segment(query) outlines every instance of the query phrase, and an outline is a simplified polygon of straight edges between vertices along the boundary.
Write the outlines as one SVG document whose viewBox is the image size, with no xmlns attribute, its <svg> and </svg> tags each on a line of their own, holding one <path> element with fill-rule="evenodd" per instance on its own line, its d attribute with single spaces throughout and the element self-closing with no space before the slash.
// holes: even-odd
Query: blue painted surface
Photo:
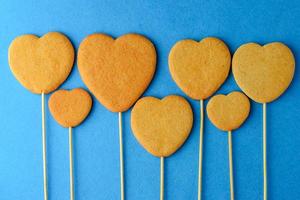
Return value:
<svg viewBox="0 0 300 200">
<path fill-rule="evenodd" d="M 156 46 L 158 55 L 158 63 L 155 77 L 145 94 L 161 97 L 171 94 L 184 95 L 172 80 L 169 73 L 167 59 L 169 51 L 176 41 L 188 38 L 199 40 L 207 36 L 217 36 L 224 40 L 233 52 L 243 43 L 254 41 L 262 44 L 274 41 L 284 42 L 293 50 L 297 62 L 300 56 L 300 4 L 298 0 L 283 1 L 258 1 L 254 0 L 242 1 L 167 1 L 115 1 L 78 1 L 55 0 L 49 1 L 20 1 L 12 0 L 8 1 L 0 0 L 0 169 L 0 200 L 25 200 L 42 199 L 42 161 L 40 96 L 32 94 L 24 89 L 11 74 L 7 61 L 7 50 L 12 39 L 21 34 L 30 33 L 41 35 L 51 31 L 59 31 L 65 33 L 77 48 L 84 37 L 95 32 L 103 32 L 116 37 L 129 32 L 144 34 L 151 39 Z M 76 199 L 81 200 L 119 200 L 119 173 L 118 120 L 117 114 L 110 113 L 94 99 L 94 106 L 88 119 L 79 127 L 74 130 L 75 162 L 75 179 Z M 269 200 L 300 200 L 299 184 L 300 180 L 300 134 L 300 90 L 299 65 L 297 65 L 295 76 L 291 86 L 280 99 L 268 105 L 268 142 Z M 252 110 L 249 118 L 241 128 L 233 133 L 233 145 L 236 199 L 249 200 L 262 200 L 262 108 L 260 104 L 252 103 Z M 159 159 L 148 154 L 138 143 L 131 132 L 130 123 L 130 110 L 124 114 L 124 131 L 126 198 L 132 200 L 151 200 L 159 198 Z M 179 200 L 191 200 L 197 198 L 197 176 L 199 125 L 199 103 L 189 98 L 194 110 L 195 122 L 192 133 L 183 147 L 176 154 L 166 159 L 165 184 L 166 199 Z M 203 184 L 203 200 L 220 200 L 229 199 L 229 187 L 227 145 L 227 136 L 215 128 L 205 117 L 205 134 Z M 47 132 L 49 183 L 49 200 L 69 200 L 68 130 L 59 126 L 52 118 L 47 110 Z M 76 87 L 85 87 L 75 66 L 70 77 L 60 88 L 70 89 Z M 231 74 L 218 93 L 228 93 L 238 88 Z"/>
</svg>

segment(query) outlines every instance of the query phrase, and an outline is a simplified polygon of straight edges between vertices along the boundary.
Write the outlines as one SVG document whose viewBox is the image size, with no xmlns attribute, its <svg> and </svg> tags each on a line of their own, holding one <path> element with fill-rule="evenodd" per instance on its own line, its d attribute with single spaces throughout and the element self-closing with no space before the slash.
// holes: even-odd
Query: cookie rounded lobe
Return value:
<svg viewBox="0 0 300 200">
<path fill-rule="evenodd" d="M 172 48 L 169 55 L 169 69 L 172 77 L 179 87 L 190 97 L 197 100 L 204 100 L 213 94 L 223 83 L 226 79 L 230 70 L 231 56 L 228 48 L 222 40 L 212 37 L 207 37 L 199 42 L 188 39 L 177 42 Z"/>
<path fill-rule="evenodd" d="M 50 97 L 48 103 L 50 112 L 54 118 L 61 126 L 66 127 L 75 127 L 82 123 L 89 113 L 91 109 L 92 105 L 92 99 L 88 92 L 81 88 L 77 88 L 69 91 L 67 90 L 59 90 L 53 93 Z"/>
<path fill-rule="evenodd" d="M 161 100 L 153 97 L 145 97 L 137 101 L 131 112 L 131 127 L 136 138 L 139 142 L 148 152 L 157 157 L 166 157 L 171 155 L 181 147 L 190 133 L 193 123 L 193 113 L 190 104 L 182 97 L 174 95 L 165 97 Z"/>
<path fill-rule="evenodd" d="M 226 96 L 224 95 L 216 95 L 212 97 L 209 101 L 207 105 L 207 113 L 208 117 L 213 124 L 218 128 L 221 130 L 226 131 L 231 131 L 236 129 L 240 127 L 244 122 L 247 118 L 250 112 L 250 102 L 247 96 L 240 92 L 232 92 Z"/>
<path fill-rule="evenodd" d="M 235 80 L 239 86 L 250 98 L 259 103 L 268 103 L 273 101 L 280 97 L 288 87 L 293 79 L 295 68 L 295 60 L 292 52 L 285 44 L 278 42 L 274 42 L 262 46 L 255 43 L 248 43 L 239 47 L 234 54 L 232 64 L 232 69 Z"/>
<path fill-rule="evenodd" d="M 19 82 L 27 89 L 32 92 L 38 94 L 44 93 L 46 94 L 55 90 L 65 81 L 72 69 L 74 60 L 74 49 L 68 38 L 62 34 L 57 32 L 50 32 L 39 38 L 40 37 L 30 34 L 20 36 L 14 39 L 10 45 L 8 55 L 8 59 L 11 71 Z"/>
<path fill-rule="evenodd" d="M 128 110 L 144 92 L 153 78 L 156 66 L 156 51 L 154 45 L 145 37 L 138 34 L 127 34 L 115 39 L 107 35 L 98 33 L 87 36 L 80 45 L 78 53 L 78 66 L 81 77 L 89 89 L 102 104 L 108 109 L 113 112 L 122 112 Z"/>
</svg>

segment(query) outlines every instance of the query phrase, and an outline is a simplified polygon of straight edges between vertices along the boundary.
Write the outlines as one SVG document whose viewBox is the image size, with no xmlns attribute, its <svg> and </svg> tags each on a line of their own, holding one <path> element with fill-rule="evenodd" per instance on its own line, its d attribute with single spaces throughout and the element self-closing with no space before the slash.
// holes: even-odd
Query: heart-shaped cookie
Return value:
<svg viewBox="0 0 300 200">
<path fill-rule="evenodd" d="M 161 100 L 153 97 L 145 97 L 139 100 L 138 101 L 133 108 L 131 114 L 131 125 L 134 135 L 142 146 L 150 153 L 158 157 L 166 157 L 174 153 L 178 149 L 180 148 L 187 138 L 190 133 L 193 123 L 193 113 L 190 105 L 183 97 L 172 95 L 166 97 Z"/>
<path fill-rule="evenodd" d="M 287 89 L 293 78 L 295 69 L 295 62 L 293 54 L 287 46 L 279 42 L 276 42 L 261 46 L 255 43 L 250 43 L 240 46 L 234 54 L 232 64 L 233 75 L 240 88 L 253 100 L 260 103 L 267 103 L 275 100 Z"/>
<path fill-rule="evenodd" d="M 113 112 L 122 112 L 128 110 L 142 94 L 148 86 L 152 79 L 156 68 L 156 53 L 154 45 L 146 38 L 137 34 L 129 34 L 121 36 L 115 40 L 110 36 L 103 34 L 92 34 L 85 38 L 80 45 L 78 53 L 78 65 L 80 74 L 84 82 L 97 99 L 108 109 Z"/>
<path fill-rule="evenodd" d="M 172 77 L 179 87 L 190 97 L 197 100 L 204 100 L 213 94 L 222 84 L 226 79 L 230 70 L 231 56 L 228 48 L 224 42 L 216 38 L 208 37 L 199 42 L 192 40 L 183 40 L 176 43 L 172 48 L 169 55 L 169 67 Z"/>
<path fill-rule="evenodd" d="M 34 35 L 22 35 L 13 40 L 9 48 L 9 63 L 11 70 L 16 78 L 25 88 L 34 93 L 40 94 L 44 92 L 46 94 L 53 91 L 61 85 L 65 81 L 72 69 L 74 60 L 74 49 L 67 37 L 60 33 L 54 32 L 50 32 L 40 38 Z"/>
<path fill-rule="evenodd" d="M 77 88 L 70 91 L 66 90 L 59 90 L 55 92 L 50 96 L 48 104 L 49 104 L 49 109 L 51 113 L 54 118 L 61 126 L 66 127 L 74 127 L 79 125 L 88 115 L 91 109 L 92 105 L 92 99 L 88 92 L 87 93 L 84 89 L 78 88 Z"/>
<path fill-rule="evenodd" d="M 217 95 L 211 98 L 207 106 L 207 113 L 208 117 L 213 124 L 218 128 L 225 131 L 230 131 L 239 128 L 247 118 L 249 114 L 250 110 L 250 102 L 247 96 L 240 92 L 232 92 L 226 96 L 224 95 Z"/>
</svg>

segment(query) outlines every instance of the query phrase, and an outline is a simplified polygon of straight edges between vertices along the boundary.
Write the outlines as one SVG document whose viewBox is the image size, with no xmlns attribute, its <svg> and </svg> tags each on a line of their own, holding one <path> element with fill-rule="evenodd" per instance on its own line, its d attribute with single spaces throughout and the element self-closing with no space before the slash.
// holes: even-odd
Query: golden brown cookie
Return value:
<svg viewBox="0 0 300 200">
<path fill-rule="evenodd" d="M 77 88 L 70 91 L 66 90 L 59 90 L 53 93 L 50 97 L 48 102 L 50 111 L 55 120 L 62 126 L 65 127 L 74 127 L 79 125 L 88 115 L 91 109 L 92 105 L 92 99 L 88 92 L 87 93 L 84 89 L 78 88 Z"/>
<path fill-rule="evenodd" d="M 226 96 L 224 95 L 218 95 L 214 96 L 210 99 L 208 104 L 207 107 L 207 113 L 208 117 L 213 124 L 218 128 L 224 131 L 230 131 L 239 128 L 247 118 L 249 114 L 250 110 L 250 102 L 247 96 L 240 92 L 232 92 Z"/>
<path fill-rule="evenodd" d="M 253 100 L 260 103 L 267 103 L 275 100 L 287 89 L 293 78 L 295 67 L 295 62 L 294 57 L 290 49 L 282 43 L 276 42 L 261 46 L 255 43 L 250 43 L 240 46 L 234 54 L 232 64 L 233 75 L 240 88 Z"/>
<path fill-rule="evenodd" d="M 169 156 L 182 146 L 190 133 L 193 123 L 193 113 L 190 105 L 183 97 L 173 95 L 165 97 L 161 100 L 153 97 L 145 97 L 140 99 L 133 108 L 131 114 L 131 125 L 134 135 L 142 146 L 150 153 L 158 157 L 165 157 Z"/>
<path fill-rule="evenodd" d="M 40 38 L 34 35 L 23 35 L 14 39 L 9 48 L 9 63 L 11 70 L 18 81 L 27 89 L 34 93 L 40 94 L 44 92 L 46 94 L 53 91 L 61 85 L 65 81 L 72 69 L 74 60 L 74 49 L 71 43 L 67 37 L 60 33 L 54 32 L 49 32 Z"/>
<path fill-rule="evenodd" d="M 169 55 L 169 67 L 172 77 L 179 87 L 190 97 L 197 100 L 204 100 L 213 94 L 223 83 L 226 79 L 230 70 L 231 56 L 228 48 L 224 42 L 216 38 L 208 37 L 199 42 L 192 40 L 183 40 L 176 43 L 172 48 Z"/>
<path fill-rule="evenodd" d="M 154 45 L 146 38 L 137 34 L 130 34 L 124 35 L 116 39 L 104 34 L 92 34 L 85 38 L 80 45 L 78 53 L 78 65 L 80 74 L 84 82 L 97 99 L 108 109 L 113 112 L 122 112 L 128 110 L 142 94 L 148 86 L 152 79 L 156 68 L 156 53 Z"/>
</svg>

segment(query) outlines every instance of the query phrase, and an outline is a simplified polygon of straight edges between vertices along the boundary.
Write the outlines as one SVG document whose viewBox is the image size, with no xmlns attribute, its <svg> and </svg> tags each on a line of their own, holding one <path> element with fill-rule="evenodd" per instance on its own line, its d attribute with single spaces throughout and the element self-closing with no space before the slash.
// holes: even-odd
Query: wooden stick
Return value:
<svg viewBox="0 0 300 200">
<path fill-rule="evenodd" d="M 229 163 L 230 179 L 230 194 L 231 200 L 234 200 L 234 184 L 233 171 L 233 167 L 232 150 L 232 132 L 230 131 L 228 131 L 228 148 L 229 152 L 228 150 L 229 156 Z"/>
<path fill-rule="evenodd" d="M 74 200 L 74 184 L 73 167 L 73 146 L 72 131 L 72 127 L 69 127 L 69 159 L 70 175 L 70 200 Z"/>
<path fill-rule="evenodd" d="M 200 129 L 199 146 L 199 157 L 198 179 L 198 200 L 201 200 L 202 192 L 202 169 L 203 151 L 203 127 L 204 115 L 203 104 L 203 100 L 200 100 Z"/>
<path fill-rule="evenodd" d="M 267 112 L 266 103 L 263 103 L 263 163 L 264 187 L 264 200 L 267 200 Z"/>
<path fill-rule="evenodd" d="M 160 200 L 163 200 L 164 198 L 164 157 L 161 157 L 160 160 Z"/>
<path fill-rule="evenodd" d="M 42 92 L 41 97 L 42 103 L 41 101 L 42 119 L 42 144 L 43 162 L 43 182 L 44 196 L 44 200 L 48 200 L 47 180 L 47 168 L 46 151 L 46 139 L 45 116 L 45 96 L 44 92 Z"/>
<path fill-rule="evenodd" d="M 124 164 L 123 157 L 123 147 L 122 130 L 122 114 L 123 113 L 119 112 L 119 139 L 120 155 L 120 178 L 121 200 L 124 200 L 124 166 L 123 162 Z"/>
</svg>

